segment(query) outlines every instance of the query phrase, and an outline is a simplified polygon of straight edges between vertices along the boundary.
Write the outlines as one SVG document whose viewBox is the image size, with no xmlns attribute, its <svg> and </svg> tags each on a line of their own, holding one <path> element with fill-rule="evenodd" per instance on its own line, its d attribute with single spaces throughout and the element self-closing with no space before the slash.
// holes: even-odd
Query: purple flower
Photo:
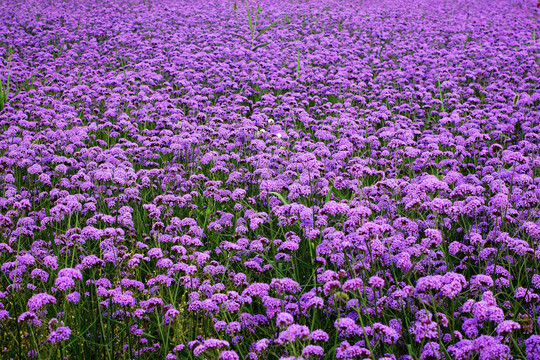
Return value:
<svg viewBox="0 0 540 360">
<path fill-rule="evenodd" d="M 302 354 L 302 356 L 307 357 L 309 357 L 313 355 L 322 357 L 325 353 L 324 350 L 321 346 L 315 345 L 308 345 L 303 349 Z"/>
<path fill-rule="evenodd" d="M 74 292 L 67 295 L 66 296 L 66 297 L 69 301 L 74 303 L 78 303 L 80 299 L 80 293 L 76 292 Z"/>
<path fill-rule="evenodd" d="M 481 335 L 473 341 L 473 345 L 476 351 L 480 353 L 480 358 L 488 360 L 505 359 L 509 357 L 510 349 L 507 345 L 500 343 L 499 339 L 489 336 L 485 335 Z"/>
<path fill-rule="evenodd" d="M 397 331 L 390 327 L 380 323 L 374 323 L 372 327 L 372 328 L 375 333 L 377 330 L 380 334 L 383 342 L 389 344 L 395 344 L 398 340 L 400 338 L 400 334 Z"/>
<path fill-rule="evenodd" d="M 28 168 L 28 173 L 31 174 L 38 174 L 43 172 L 42 167 L 38 164 L 34 164 Z"/>
<path fill-rule="evenodd" d="M 448 347 L 448 352 L 457 360 L 464 360 L 469 359 L 472 354 L 473 354 L 475 350 L 473 341 L 469 340 L 461 340 L 455 344 Z"/>
<path fill-rule="evenodd" d="M 350 345 L 347 341 L 343 341 L 337 349 L 336 347 L 336 359 L 346 359 L 363 358 L 371 356 L 371 352 L 367 349 L 359 345 Z"/>
<path fill-rule="evenodd" d="M 178 352 L 182 351 L 185 347 L 186 346 L 182 344 L 178 344 L 180 345 L 175 346 L 173 350 L 173 352 Z"/>
<path fill-rule="evenodd" d="M 497 326 L 496 331 L 498 335 L 502 335 L 505 336 L 510 334 L 516 330 L 518 330 L 521 328 L 520 324 L 514 321 L 510 320 L 507 320 L 503 321 Z"/>
<path fill-rule="evenodd" d="M 233 334 L 237 333 L 241 331 L 241 324 L 238 322 L 234 321 L 229 323 L 226 330 L 227 334 Z"/>
<path fill-rule="evenodd" d="M 434 342 L 428 342 L 424 347 L 421 354 L 420 355 L 420 360 L 428 360 L 441 359 L 440 345 L 438 343 Z"/>
<path fill-rule="evenodd" d="M 53 296 L 46 293 L 40 293 L 31 297 L 28 301 L 28 306 L 31 311 L 36 311 L 41 309 L 44 305 L 53 303 L 54 305 L 56 302 L 56 298 Z"/>
<path fill-rule="evenodd" d="M 276 322 L 276 326 L 283 329 L 287 328 L 287 326 L 291 325 L 294 321 L 294 319 L 292 315 L 288 313 L 280 313 L 277 315 Z"/>
<path fill-rule="evenodd" d="M 83 268 L 91 268 L 95 266 L 105 266 L 105 262 L 99 258 L 95 255 L 91 255 L 84 257 L 84 258 L 81 262 Z"/>
<path fill-rule="evenodd" d="M 540 335 L 532 335 L 527 339 L 525 341 L 525 345 L 526 349 L 527 359 L 534 360 L 539 360 L 540 358 Z"/>
<path fill-rule="evenodd" d="M 65 291 L 70 289 L 74 287 L 75 285 L 73 278 L 69 277 L 58 277 L 55 281 L 55 288 L 61 291 Z"/>
<path fill-rule="evenodd" d="M 51 256 L 47 255 L 43 260 L 43 264 L 49 268 L 53 270 L 56 270 L 58 267 L 57 259 L 55 256 Z"/>
<path fill-rule="evenodd" d="M 377 288 L 382 288 L 385 284 L 385 280 L 378 276 L 373 276 L 369 278 L 368 282 L 372 287 Z"/>
<path fill-rule="evenodd" d="M 259 353 L 262 352 L 267 349 L 270 344 L 270 340 L 264 338 L 260 340 L 259 340 L 253 344 L 253 347 L 255 351 Z"/>
<path fill-rule="evenodd" d="M 487 302 L 483 301 L 479 301 L 474 304 L 473 309 L 473 315 L 477 322 L 482 322 L 488 319 L 490 311 L 490 306 Z"/>
<path fill-rule="evenodd" d="M 281 344 L 285 344 L 289 343 L 294 342 L 299 339 L 305 340 L 309 338 L 310 332 L 308 327 L 303 325 L 293 324 L 286 328 L 288 329 L 281 331 L 275 343 Z"/>
<path fill-rule="evenodd" d="M 35 263 L 35 259 L 32 255 L 28 254 L 23 254 L 25 255 L 21 255 L 17 258 L 20 265 L 32 265 Z"/>
<path fill-rule="evenodd" d="M 230 350 L 225 350 L 227 351 L 222 351 L 220 354 L 220 358 L 223 360 L 239 360 L 239 358 L 238 354 L 234 351 Z"/>
<path fill-rule="evenodd" d="M 113 290 L 112 291 L 112 302 L 123 306 L 135 306 L 136 301 L 134 297 L 133 298 L 132 293 L 133 292 L 129 291 L 122 292 L 117 289 Z"/>
<path fill-rule="evenodd" d="M 18 318 L 18 322 L 24 322 L 26 321 L 29 325 L 33 325 L 39 328 L 42 324 L 42 322 L 38 317 L 33 311 L 29 311 L 31 312 L 25 312 L 21 314 Z"/>
<path fill-rule="evenodd" d="M 161 249 L 159 248 L 153 248 L 149 250 L 148 249 L 147 255 L 150 257 L 155 258 L 159 258 L 163 257 L 163 253 Z"/>
<path fill-rule="evenodd" d="M 42 282 L 46 282 L 48 280 L 49 276 L 49 274 L 45 271 L 41 269 L 37 269 L 37 268 L 33 270 L 30 276 L 32 278 L 39 278 Z"/>
<path fill-rule="evenodd" d="M 72 331 L 69 327 L 61 326 L 56 329 L 56 330 L 51 332 L 47 340 L 48 341 L 55 343 L 60 342 L 64 340 L 68 340 L 70 336 Z"/>
<path fill-rule="evenodd" d="M 310 335 L 310 339 L 314 341 L 319 341 L 324 342 L 328 341 L 329 337 L 329 335 L 325 332 L 322 330 L 314 330 Z"/>
<path fill-rule="evenodd" d="M 343 317 L 337 319 L 334 324 L 335 328 L 339 331 L 340 335 L 347 337 L 350 336 L 362 333 L 362 331 L 361 327 L 356 324 L 355 320 L 350 318 Z"/>
<path fill-rule="evenodd" d="M 346 291 L 355 291 L 359 290 L 363 288 L 363 282 L 361 278 L 353 278 L 355 279 L 350 279 L 345 281 L 343 284 L 342 289 Z M 383 283 L 384 285 L 384 281 L 383 279 Z"/>
</svg>

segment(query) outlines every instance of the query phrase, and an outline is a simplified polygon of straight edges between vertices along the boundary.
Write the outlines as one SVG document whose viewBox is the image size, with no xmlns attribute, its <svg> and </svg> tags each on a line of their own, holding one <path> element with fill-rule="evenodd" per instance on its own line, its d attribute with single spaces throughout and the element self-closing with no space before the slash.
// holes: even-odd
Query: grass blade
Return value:
<svg viewBox="0 0 540 360">
<path fill-rule="evenodd" d="M 465 50 L 466 47 L 468 43 L 471 39 L 470 37 L 471 33 L 470 32 L 467 36 L 467 37 L 463 46 L 463 49 L 461 50 Z"/>
<path fill-rule="evenodd" d="M 233 33 L 229 33 L 229 34 L 237 37 L 240 38 L 246 42 L 249 43 L 249 40 L 248 40 L 244 37 L 238 34 Z"/>
<path fill-rule="evenodd" d="M 253 24 L 248 2 L 246 1 L 247 14 L 248 16 L 248 21 L 250 29 L 251 37 L 251 38 L 253 42 L 254 33 L 253 28 Z"/>
<path fill-rule="evenodd" d="M 267 42 L 260 44 L 256 46 L 253 49 L 252 47 L 252 51 L 254 51 L 260 48 L 265 47 L 270 44 L 272 43 L 270 42 Z"/>
<path fill-rule="evenodd" d="M 266 32 L 275 26 L 280 20 L 277 20 L 269 25 L 259 32 L 257 36 L 256 36 L 254 40 L 258 39 L 261 36 Z"/>
<path fill-rule="evenodd" d="M 11 60 L 13 52 L 14 51 L 10 48 L 8 51 L 9 56 L 8 59 L 8 69 L 7 80 L 5 86 L 5 88 L 3 83 L 0 79 L 0 110 L 3 110 L 5 106 L 7 103 L 8 98 L 10 89 L 10 80 L 11 64 Z"/>
<path fill-rule="evenodd" d="M 334 189 L 333 185 L 330 185 L 329 188 L 328 193 L 327 193 L 325 198 L 325 202 L 329 202 L 331 200 L 331 196 L 334 190 Z"/>
<path fill-rule="evenodd" d="M 4 94 L 3 83 L 0 79 L 0 110 L 3 110 L 4 106 Z"/>
<path fill-rule="evenodd" d="M 286 205 L 290 204 L 288 202 L 282 194 L 275 192 L 271 192 L 269 193 L 276 196 Z"/>
<path fill-rule="evenodd" d="M 299 78 L 300 66 L 300 50 L 298 50 L 297 66 L 296 72 L 297 72 L 296 76 L 297 80 Z"/>
</svg>

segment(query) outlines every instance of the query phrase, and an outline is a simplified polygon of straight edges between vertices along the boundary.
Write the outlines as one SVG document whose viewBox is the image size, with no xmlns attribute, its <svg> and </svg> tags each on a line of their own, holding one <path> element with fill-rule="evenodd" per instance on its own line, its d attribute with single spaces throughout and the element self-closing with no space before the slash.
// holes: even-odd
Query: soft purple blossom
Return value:
<svg viewBox="0 0 540 360">
<path fill-rule="evenodd" d="M 48 341 L 55 343 L 60 342 L 64 340 L 68 340 L 72 332 L 70 328 L 68 327 L 61 326 L 56 329 L 57 330 L 51 331 L 51 332 L 47 340 Z"/>
</svg>

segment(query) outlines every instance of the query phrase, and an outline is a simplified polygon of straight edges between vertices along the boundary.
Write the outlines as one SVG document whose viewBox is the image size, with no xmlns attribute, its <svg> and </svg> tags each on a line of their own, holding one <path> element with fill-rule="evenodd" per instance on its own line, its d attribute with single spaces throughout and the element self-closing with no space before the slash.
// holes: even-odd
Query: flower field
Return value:
<svg viewBox="0 0 540 360">
<path fill-rule="evenodd" d="M 0 359 L 37 359 L 342 360 L 540 359 L 540 11 L 533 0 L 408 0 L 215 0 L 62 0 L 0 0 Z"/>
</svg>

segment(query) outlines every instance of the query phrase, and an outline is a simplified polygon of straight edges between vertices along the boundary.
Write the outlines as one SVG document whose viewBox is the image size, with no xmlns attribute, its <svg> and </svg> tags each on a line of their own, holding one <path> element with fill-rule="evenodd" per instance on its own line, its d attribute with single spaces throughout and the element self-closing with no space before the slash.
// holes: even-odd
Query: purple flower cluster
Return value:
<svg viewBox="0 0 540 360">
<path fill-rule="evenodd" d="M 540 359 L 540 12 L 530 0 L 458 1 L 429 0 L 183 1 L 161 0 L 49 2 L 38 0 L 0 3 L 0 350 L 3 358 L 37 357 L 154 359 L 402 359 Z"/>
</svg>

